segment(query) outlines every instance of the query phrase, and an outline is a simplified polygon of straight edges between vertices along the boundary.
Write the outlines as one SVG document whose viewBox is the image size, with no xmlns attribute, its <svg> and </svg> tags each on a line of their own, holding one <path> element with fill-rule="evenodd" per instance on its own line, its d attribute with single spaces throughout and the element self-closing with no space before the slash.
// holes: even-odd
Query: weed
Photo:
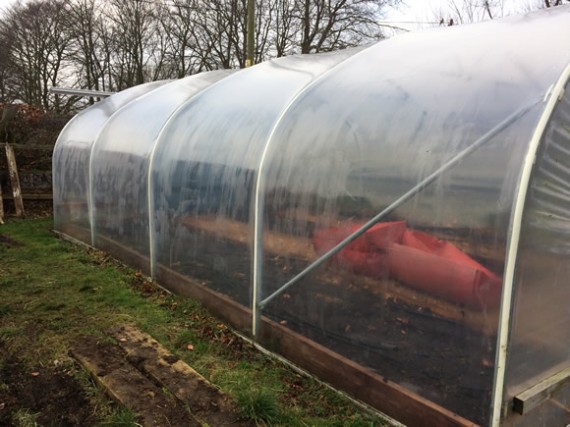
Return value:
<svg viewBox="0 0 570 427">
<path fill-rule="evenodd" d="M 244 416 L 257 422 L 262 421 L 270 425 L 277 423 L 281 420 L 281 413 L 275 394 L 264 390 L 245 390 L 238 393 L 237 398 L 237 403 L 240 410 Z"/>
<path fill-rule="evenodd" d="M 17 337 L 20 333 L 20 328 L 13 326 L 8 326 L 4 327 L 0 327 L 0 339 L 7 341 L 9 341 L 11 337 L 12 338 Z"/>
<path fill-rule="evenodd" d="M 137 414 L 125 408 L 121 407 L 115 410 L 102 422 L 100 424 L 101 427 L 105 426 L 120 427 L 138 427 L 142 426 L 137 422 Z"/>
<path fill-rule="evenodd" d="M 12 421 L 16 427 L 37 427 L 40 425 L 36 421 L 39 414 L 32 414 L 29 410 L 25 409 L 21 409 L 12 414 Z"/>
</svg>

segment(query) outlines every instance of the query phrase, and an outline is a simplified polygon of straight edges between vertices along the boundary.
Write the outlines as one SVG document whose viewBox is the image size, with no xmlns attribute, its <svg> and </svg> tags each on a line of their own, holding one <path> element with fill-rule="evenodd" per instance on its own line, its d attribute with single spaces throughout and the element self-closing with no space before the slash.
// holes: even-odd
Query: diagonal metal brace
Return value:
<svg viewBox="0 0 570 427">
<path fill-rule="evenodd" d="M 258 303 L 259 309 L 263 309 L 268 303 L 316 269 L 322 265 L 352 242 L 361 236 L 391 212 L 402 205 L 424 189 L 437 179 L 442 174 L 453 167 L 493 138 L 513 123 L 517 121 L 542 100 L 535 100 L 528 105 L 516 111 L 479 138 L 471 145 L 453 157 L 416 185 L 401 196 L 391 204 L 331 249 L 309 265 L 302 271 L 291 279 L 269 296 Z"/>
</svg>

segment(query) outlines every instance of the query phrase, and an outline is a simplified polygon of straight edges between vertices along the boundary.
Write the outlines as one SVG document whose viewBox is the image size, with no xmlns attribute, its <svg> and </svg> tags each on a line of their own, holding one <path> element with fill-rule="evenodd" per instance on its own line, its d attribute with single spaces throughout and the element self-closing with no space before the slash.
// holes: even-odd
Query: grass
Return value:
<svg viewBox="0 0 570 427">
<path fill-rule="evenodd" d="M 373 426 L 384 425 L 381 420 L 363 411 L 338 394 L 255 350 L 235 337 L 224 323 L 213 317 L 196 302 L 159 291 L 154 284 L 140 274 L 122 265 L 103 253 L 75 246 L 57 238 L 50 231 L 52 224 L 49 219 L 11 220 L 0 228 L 0 284 L 0 339 L 12 354 L 16 354 L 30 366 L 53 365 L 54 361 L 70 368 L 88 396 L 100 426 L 137 425 L 135 414 L 116 406 L 95 386 L 87 374 L 77 368 L 68 355 L 68 350 L 74 341 L 83 335 L 95 335 L 105 340 L 105 331 L 112 326 L 128 323 L 133 324 L 152 335 L 171 351 L 186 361 L 199 372 L 234 398 L 243 414 L 261 425 L 312 426 Z M 33 425 L 33 414 L 22 413 L 13 415 L 21 418 L 20 425 Z"/>
<path fill-rule="evenodd" d="M 33 414 L 26 410 L 19 410 L 12 415 L 12 421 L 16 427 L 39 427 L 39 424 L 36 422 L 37 414 Z"/>
</svg>

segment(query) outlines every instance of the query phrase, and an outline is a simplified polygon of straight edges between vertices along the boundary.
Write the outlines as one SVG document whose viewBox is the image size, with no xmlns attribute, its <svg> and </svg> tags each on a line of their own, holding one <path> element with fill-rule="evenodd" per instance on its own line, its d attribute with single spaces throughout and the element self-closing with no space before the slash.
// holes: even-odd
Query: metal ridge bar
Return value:
<svg viewBox="0 0 570 427">
<path fill-rule="evenodd" d="M 53 87 L 49 89 L 50 92 L 55 94 L 76 96 L 89 97 L 106 97 L 110 96 L 114 94 L 114 92 L 101 91 L 84 89 L 61 88 Z"/>
</svg>

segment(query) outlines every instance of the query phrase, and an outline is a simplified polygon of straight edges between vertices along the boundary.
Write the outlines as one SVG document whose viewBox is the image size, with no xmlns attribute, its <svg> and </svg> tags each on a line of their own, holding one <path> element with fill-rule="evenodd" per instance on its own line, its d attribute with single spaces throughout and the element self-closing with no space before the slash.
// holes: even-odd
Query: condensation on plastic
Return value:
<svg viewBox="0 0 570 427">
<path fill-rule="evenodd" d="M 567 84 L 562 98 L 557 104 L 542 139 L 530 185 L 525 208 L 517 268 L 510 348 L 506 380 L 505 401 L 509 402 L 518 394 L 570 366 L 570 287 L 568 279 L 570 275 L 570 85 Z M 570 385 L 566 384 L 566 391 L 560 389 L 547 401 L 524 417 L 512 414 L 509 421 L 512 425 L 530 426 L 543 425 L 565 425 L 570 423 L 570 412 L 561 410 L 560 402 L 569 407 Z"/>
<path fill-rule="evenodd" d="M 570 59 L 568 48 L 561 51 L 544 49 L 570 20 L 568 14 L 543 13 L 534 16 L 441 31 L 412 34 L 381 42 L 346 61 L 300 96 L 280 123 L 270 147 L 265 186 L 265 236 L 310 248 L 316 232 L 365 222 L 488 131 L 522 107 L 541 101 L 547 90 Z M 459 322 L 450 322 L 430 313 L 430 308 L 406 304 L 390 293 L 394 285 L 389 256 L 385 257 L 387 265 L 378 271 L 353 263 L 347 251 L 344 258 L 337 258 L 299 282 L 268 306 L 264 314 L 470 420 L 484 424 L 489 420 L 497 326 L 498 302 L 481 310 L 489 331 L 480 333 Z M 502 276 L 511 209 L 523 158 L 543 107 L 541 103 L 385 219 L 404 220 L 409 228 L 426 232 L 458 247 L 497 276 Z M 301 255 L 273 253 L 268 245 L 264 262 L 263 298 L 297 274 L 319 255 L 308 250 Z M 509 40 L 525 47 L 515 50 Z M 361 237 L 352 249 L 365 243 Z"/>
<path fill-rule="evenodd" d="M 149 256 L 148 187 L 148 172 L 151 153 L 160 131 L 172 113 L 194 95 L 222 78 L 228 76 L 232 71 L 215 71 L 188 77 L 157 88 L 118 110 L 105 124 L 93 146 L 91 175 L 95 247 L 103 247 L 106 238 L 133 249 L 145 256 Z"/>
<path fill-rule="evenodd" d="M 270 61 L 242 71 L 219 82 L 194 98 L 176 113 L 165 127 L 159 139 L 152 168 L 156 225 L 156 250 L 158 263 L 195 278 L 247 306 L 251 305 L 251 249 L 253 222 L 251 206 L 256 174 L 268 136 L 281 111 L 300 90 L 317 76 L 352 54 L 354 49 L 332 54 L 288 57 Z"/>
<path fill-rule="evenodd" d="M 53 156 L 53 184 L 54 228 L 58 231 L 62 231 L 71 236 L 84 240 L 84 236 L 90 235 L 89 188 L 89 168 L 91 149 L 96 137 L 106 122 L 118 109 L 149 91 L 167 82 L 152 82 L 122 91 L 100 101 L 77 115 L 69 122 L 61 133 L 55 145 Z M 89 238 L 88 243 L 92 243 Z"/>
</svg>

